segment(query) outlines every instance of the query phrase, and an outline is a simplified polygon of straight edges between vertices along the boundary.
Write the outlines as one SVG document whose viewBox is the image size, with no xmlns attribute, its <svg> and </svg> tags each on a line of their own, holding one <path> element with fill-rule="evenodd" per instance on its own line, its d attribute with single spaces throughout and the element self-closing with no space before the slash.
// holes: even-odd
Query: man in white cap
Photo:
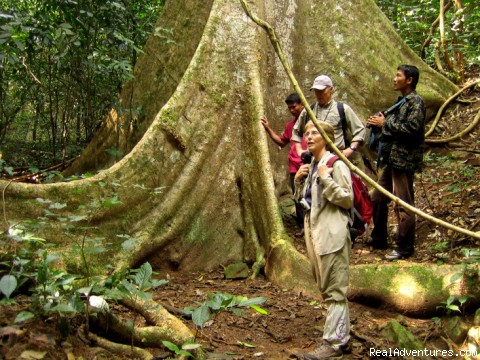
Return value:
<svg viewBox="0 0 480 360">
<path fill-rule="evenodd" d="M 332 81 L 330 77 L 326 75 L 321 75 L 316 77 L 310 90 L 314 90 L 317 102 L 313 106 L 312 110 L 319 121 L 325 121 L 333 126 L 335 135 L 334 143 L 337 148 L 341 150 L 345 156 L 350 157 L 364 141 L 366 133 L 365 126 L 349 105 L 335 101 L 332 96 L 335 89 Z M 301 145 L 304 127 L 309 118 L 305 108 L 300 115 L 293 129 L 292 140 L 296 142 L 296 150 L 300 156 L 304 151 Z M 351 139 L 347 138 L 347 129 L 351 134 Z"/>
</svg>

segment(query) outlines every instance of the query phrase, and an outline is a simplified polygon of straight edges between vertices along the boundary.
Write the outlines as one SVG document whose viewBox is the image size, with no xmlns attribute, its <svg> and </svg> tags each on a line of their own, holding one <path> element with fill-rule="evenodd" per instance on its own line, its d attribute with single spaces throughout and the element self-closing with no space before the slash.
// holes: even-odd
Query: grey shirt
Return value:
<svg viewBox="0 0 480 360">
<path fill-rule="evenodd" d="M 325 121 L 334 127 L 334 131 L 335 139 L 334 143 L 337 148 L 341 150 L 345 149 L 345 142 L 340 115 L 338 111 L 337 102 L 333 100 L 321 107 L 317 102 L 312 110 L 319 121 Z M 365 126 L 355 113 L 350 106 L 344 103 L 344 107 L 347 129 L 352 135 L 350 142 L 364 142 L 366 134 Z M 296 142 L 301 142 L 307 117 L 307 111 L 304 109 L 294 125 L 291 139 Z"/>
</svg>

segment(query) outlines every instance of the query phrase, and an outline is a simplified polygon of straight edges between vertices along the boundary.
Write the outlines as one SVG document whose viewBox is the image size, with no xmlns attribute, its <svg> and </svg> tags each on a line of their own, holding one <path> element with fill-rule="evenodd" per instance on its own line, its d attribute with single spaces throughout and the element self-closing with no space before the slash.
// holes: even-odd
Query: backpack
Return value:
<svg viewBox="0 0 480 360">
<path fill-rule="evenodd" d="M 344 105 L 342 102 L 337 102 L 337 108 L 340 118 L 345 145 L 347 149 L 350 145 L 351 140 L 348 136 L 347 129 L 347 123 L 345 114 Z M 314 108 L 317 103 L 311 103 L 310 106 L 311 110 L 314 111 Z M 305 123 L 309 121 L 310 117 L 307 112 L 306 116 Z"/>
<path fill-rule="evenodd" d="M 363 234 L 365 232 L 372 220 L 373 207 L 368 189 L 360 176 L 350 170 L 354 196 L 353 205 L 351 209 L 350 219 L 349 223 L 352 237 L 352 241 L 358 236 Z M 327 166 L 332 167 L 335 162 L 340 158 L 336 155 L 327 161 Z"/>
</svg>

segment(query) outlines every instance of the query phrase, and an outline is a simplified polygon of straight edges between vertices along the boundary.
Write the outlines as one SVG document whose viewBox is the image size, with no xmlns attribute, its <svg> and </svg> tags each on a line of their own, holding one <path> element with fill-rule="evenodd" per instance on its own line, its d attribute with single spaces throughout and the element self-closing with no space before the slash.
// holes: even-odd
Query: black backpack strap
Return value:
<svg viewBox="0 0 480 360">
<path fill-rule="evenodd" d="M 342 102 L 337 102 L 337 107 L 340 118 L 345 145 L 346 148 L 350 146 L 350 142 L 347 136 L 347 123 L 345 114 L 344 105 Z"/>
</svg>

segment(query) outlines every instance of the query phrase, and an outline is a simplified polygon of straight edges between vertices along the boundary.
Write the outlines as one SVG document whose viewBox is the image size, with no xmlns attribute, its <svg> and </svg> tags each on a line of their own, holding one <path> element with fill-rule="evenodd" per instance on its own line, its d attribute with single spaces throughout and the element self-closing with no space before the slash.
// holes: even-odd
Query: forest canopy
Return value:
<svg viewBox="0 0 480 360">
<path fill-rule="evenodd" d="M 92 138 L 99 125 L 112 108 L 121 113 L 142 111 L 120 104 L 118 96 L 123 85 L 134 76 L 133 70 L 147 38 L 151 31 L 164 42 L 172 42 L 172 28 L 154 25 L 163 7 L 163 0 L 122 2 L 109 0 L 101 2 L 65 1 L 4 0 L 0 9 L 0 150 L 2 155 L 0 165 L 4 176 L 12 177 L 15 168 L 20 170 L 15 175 L 35 173 L 75 158 Z M 443 72 L 454 81 L 460 81 L 465 67 L 479 63 L 480 33 L 480 10 L 475 1 L 376 0 L 377 4 L 391 21 L 398 32 L 408 45 L 432 67 Z M 121 148 L 113 145 L 105 150 L 113 161 L 120 159 L 124 154 Z M 46 176 L 36 178 L 47 182 L 64 167 L 54 167 Z M 443 35 L 440 29 L 440 8 L 443 3 L 444 8 Z M 134 124 L 119 124 L 125 129 Z"/>
</svg>

